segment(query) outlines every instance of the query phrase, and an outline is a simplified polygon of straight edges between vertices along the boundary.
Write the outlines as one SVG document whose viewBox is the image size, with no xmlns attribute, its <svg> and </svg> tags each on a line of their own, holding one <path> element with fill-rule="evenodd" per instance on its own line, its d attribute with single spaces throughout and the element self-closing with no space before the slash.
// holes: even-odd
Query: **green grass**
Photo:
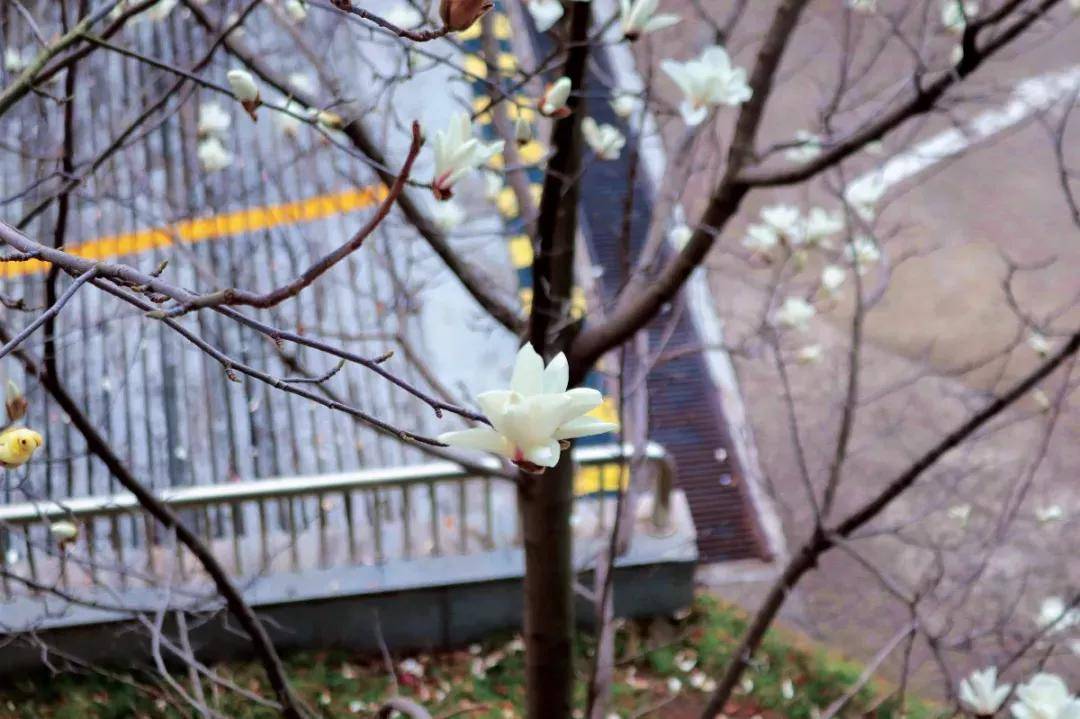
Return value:
<svg viewBox="0 0 1080 719">
<path fill-rule="evenodd" d="M 746 621 L 745 614 L 709 596 L 699 596 L 688 616 L 678 619 L 623 623 L 617 635 L 617 682 L 613 692 L 616 710 L 621 717 L 633 716 L 647 708 L 658 707 L 652 717 L 696 716 L 710 688 L 708 677 L 718 675 Z M 460 712 L 457 716 L 497 719 L 520 716 L 523 662 L 519 639 L 503 635 L 461 651 L 412 655 L 425 669 L 421 678 L 402 671 L 403 656 L 395 657 L 400 693 L 422 701 L 437 716 Z M 152 674 L 115 671 L 111 676 L 76 674 L 22 678 L 0 685 L 0 718 L 127 719 L 134 717 L 188 717 L 174 690 Z M 773 631 L 767 636 L 731 706 L 736 715 L 809 719 L 855 684 L 863 668 L 782 631 Z M 382 659 L 340 651 L 296 653 L 286 659 L 295 688 L 322 717 L 369 717 L 379 700 L 392 693 L 392 683 Z M 900 717 L 896 702 L 889 699 L 891 688 L 873 681 L 860 691 L 841 716 Z M 276 717 L 276 712 L 204 682 L 203 690 L 211 707 L 230 717 L 249 719 Z M 213 667 L 218 674 L 246 690 L 266 695 L 267 686 L 257 665 L 235 661 Z M 593 646 L 591 637 L 581 636 L 577 645 L 577 659 L 582 676 L 588 669 Z M 928 719 L 937 715 L 928 704 L 909 701 L 903 709 L 906 719 Z M 184 691 L 192 691 L 186 675 L 174 675 Z M 678 699 L 673 701 L 673 681 L 679 682 Z M 584 689 L 579 687 L 578 702 L 584 704 Z"/>
</svg>

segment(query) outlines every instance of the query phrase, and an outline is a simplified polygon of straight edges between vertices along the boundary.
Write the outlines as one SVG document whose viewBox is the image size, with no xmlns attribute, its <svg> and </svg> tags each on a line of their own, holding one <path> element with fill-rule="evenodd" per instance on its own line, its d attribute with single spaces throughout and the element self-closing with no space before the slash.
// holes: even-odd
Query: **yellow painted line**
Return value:
<svg viewBox="0 0 1080 719">
<path fill-rule="evenodd" d="M 84 259 L 101 260 L 136 254 L 182 242 L 191 244 L 276 227 L 312 221 L 373 206 L 384 199 L 388 193 L 385 186 L 377 185 L 315 196 L 297 201 L 249 208 L 233 212 L 181 221 L 169 226 L 104 237 L 71 247 L 67 251 Z M 0 278 L 12 278 L 40 273 L 48 270 L 48 263 L 34 260 L 26 262 L 0 262 Z"/>
</svg>

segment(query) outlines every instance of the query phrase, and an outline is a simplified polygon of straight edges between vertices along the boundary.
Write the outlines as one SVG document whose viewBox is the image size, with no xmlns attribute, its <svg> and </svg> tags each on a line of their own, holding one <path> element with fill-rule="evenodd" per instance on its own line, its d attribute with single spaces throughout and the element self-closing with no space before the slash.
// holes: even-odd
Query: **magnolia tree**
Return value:
<svg viewBox="0 0 1080 719">
<path fill-rule="evenodd" d="M 789 516 L 790 551 L 722 673 L 707 682 L 703 718 L 723 712 L 789 597 L 840 557 L 860 570 L 859 588 L 903 609 L 879 619 L 892 635 L 870 668 L 904 646 L 895 668 L 902 698 L 920 652 L 950 705 L 969 715 L 1059 719 L 1080 717 L 1080 703 L 1048 664 L 1077 649 L 1069 635 L 1080 623 L 1076 577 L 1065 572 L 1067 545 L 1055 556 L 1062 582 L 1047 590 L 1035 625 L 1021 622 L 1032 572 L 1006 572 L 998 563 L 1046 458 L 1056 456 L 1055 429 L 1067 422 L 1080 337 L 1071 296 L 1032 309 L 1013 283 L 1050 265 L 1005 258 L 1009 320 L 1019 328 L 1013 341 L 949 373 L 956 378 L 997 366 L 992 383 L 919 395 L 923 419 L 873 424 L 876 402 L 903 405 L 932 373 L 924 362 L 898 367 L 867 363 L 866 328 L 900 268 L 930 250 L 904 247 L 882 213 L 894 185 L 927 165 L 914 148 L 947 158 L 960 153 L 951 145 L 920 146 L 928 131 L 987 137 L 1003 124 L 964 125 L 970 111 L 1009 98 L 983 79 L 1069 30 L 1078 3 L 1067 0 L 778 0 L 684 3 L 533 0 L 508 7 L 511 28 L 497 28 L 484 0 L 445 0 L 439 5 L 366 6 L 345 0 L 116 0 L 14 1 L 0 9 L 7 41 L 0 117 L 34 110 L 47 132 L 25 123 L 11 152 L 30 172 L 5 189 L 0 230 L 4 264 L 46 263 L 40 304 L 4 288 L 0 361 L 16 364 L 53 399 L 108 473 L 199 560 L 264 667 L 283 716 L 312 714 L 297 698 L 264 625 L 206 544 L 134 471 L 69 388 L 56 322 L 78 294 L 95 292 L 161 326 L 220 363 L 223 373 L 303 398 L 475 472 L 515 483 L 525 552 L 524 637 L 529 718 L 570 717 L 574 690 L 571 442 L 618 428 L 588 415 L 604 398 L 581 382 L 604 359 L 623 399 L 639 394 L 646 372 L 674 352 L 726 350 L 771 372 L 778 435 L 795 470 L 790 488 L 773 476 L 774 499 Z M 111 160 L 174 114 L 197 102 L 197 170 L 210 177 L 244 161 L 232 143 L 253 123 L 275 122 L 284 139 L 309 130 L 348 161 L 367 167 L 384 185 L 375 209 L 354 232 L 265 292 L 234 284 L 226 272 L 199 267 L 199 283 L 178 279 L 190 257 L 180 252 L 151 272 L 128 258 L 91 259 L 67 248 L 74 199 L 124 183 Z M 315 291 L 335 266 L 372 249 L 367 241 L 393 219 L 411 227 L 485 314 L 520 340 L 509 388 L 494 386 L 471 400 L 417 387 L 385 356 L 360 357 L 341 343 L 258 317 Z M 573 299 L 582 264 L 578 222 L 587 198 L 580 181 L 588 167 L 627 158 L 631 169 L 621 209 L 622 266 L 610 299 L 594 297 L 584 318 Z M 480 210 L 479 185 L 516 203 L 532 252 L 531 300 L 524 315 L 469 253 L 460 229 Z M 746 278 L 746 284 L 715 282 L 715 301 L 728 325 L 725 348 L 648 346 L 643 332 L 670 322 L 666 311 L 702 268 Z M 1046 130 L 1047 166 L 1061 204 L 1080 227 L 1075 191 L 1076 79 L 1061 92 L 1026 97 L 1018 113 Z M 337 372 L 372 372 L 407 399 L 473 425 L 431 437 L 335 396 L 326 385 Z M 127 103 L 127 120 L 93 144 L 78 135 L 89 106 L 79 72 L 104 54 L 118 54 L 150 76 L 137 102 L 116 87 L 94 88 L 92 104 Z M 297 381 L 257 367 L 201 318 L 249 328 L 278 345 L 341 360 L 334 372 Z M 607 717 L 613 671 L 610 568 L 621 542 L 611 541 L 611 552 L 597 560 L 599 648 L 587 681 L 588 717 Z M 427 73 L 435 78 L 422 92 L 450 92 L 446 77 L 477 83 L 488 97 L 434 123 L 399 117 L 396 90 Z M 986 471 L 979 454 L 1008 433 L 1024 461 L 992 467 L 999 482 L 975 524 L 971 507 L 926 490 L 959 484 Z M 10 483 L 42 446 L 41 427 L 26 426 L 27 396 L 10 383 L 0 456 Z M 640 248 L 630 242 L 635 177 L 659 139 L 669 150 Z M 402 61 L 371 73 L 367 98 L 343 95 L 343 61 L 388 54 Z M 148 22 L 184 27 L 183 64 L 133 36 Z M 595 64 L 596 54 L 628 48 L 645 80 L 623 87 Z M 917 521 L 944 501 L 949 521 L 986 530 L 963 536 L 928 532 Z M 842 380 L 815 382 L 818 393 L 799 392 L 799 370 L 829 365 Z M 482 38 L 482 67 L 462 64 L 458 50 L 465 34 Z M 507 72 L 494 39 L 510 31 L 520 55 Z M 51 531 L 61 545 L 79 536 L 77 523 L 58 520 Z M 913 438 L 875 464 L 882 435 Z M 381 711 L 426 716 L 424 708 L 395 697 Z M 1067 522 L 1066 510 L 1052 503 L 1038 509 L 1040 523 Z M 589 112 L 608 103 L 618 123 L 597 122 Z M 506 459 L 501 471 L 476 461 L 482 452 Z M 822 317 L 844 318 L 824 342 Z M 489 116 L 496 138 L 483 138 L 475 124 Z M 799 74 L 815 68 L 810 103 Z M 628 423 L 627 437 L 641 445 L 646 429 Z M 541 192 L 530 192 L 529 171 L 543 173 Z M 175 654 L 198 667 L 196 658 L 181 646 Z M 787 93 L 804 98 L 797 113 Z M 275 47 L 259 43 L 274 30 Z"/>
</svg>

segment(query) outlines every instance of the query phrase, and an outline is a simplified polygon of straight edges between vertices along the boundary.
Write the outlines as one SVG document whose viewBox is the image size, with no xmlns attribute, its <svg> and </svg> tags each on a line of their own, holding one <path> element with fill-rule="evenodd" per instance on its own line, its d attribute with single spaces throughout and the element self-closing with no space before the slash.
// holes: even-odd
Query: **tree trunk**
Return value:
<svg viewBox="0 0 1080 719">
<path fill-rule="evenodd" d="M 572 505 L 572 463 L 569 451 L 564 451 L 558 465 L 541 476 L 524 475 L 519 497 L 525 555 L 524 608 L 524 633 L 526 644 L 526 716 L 530 719 L 568 719 L 571 715 L 573 682 L 573 634 L 574 624 L 573 601 L 572 537 L 569 522 Z"/>
</svg>

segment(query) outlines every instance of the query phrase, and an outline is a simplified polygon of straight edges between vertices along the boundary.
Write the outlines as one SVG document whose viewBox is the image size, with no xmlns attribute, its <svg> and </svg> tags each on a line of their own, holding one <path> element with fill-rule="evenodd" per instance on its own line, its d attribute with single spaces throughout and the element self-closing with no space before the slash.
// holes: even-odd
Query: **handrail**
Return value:
<svg viewBox="0 0 1080 719">
<path fill-rule="evenodd" d="M 443 461 L 403 467 L 383 468 L 305 477 L 283 477 L 216 485 L 204 485 L 160 490 L 157 497 L 176 510 L 210 505 L 283 498 L 293 496 L 431 483 L 435 481 L 465 479 L 474 476 L 460 465 L 452 462 Z M 137 500 L 129 492 L 68 499 L 59 502 L 49 500 L 0 505 L 0 524 L 18 525 L 43 521 L 129 513 L 139 507 Z M 648 442 L 643 457 L 658 466 L 653 522 L 662 529 L 667 526 L 671 490 L 674 482 L 674 467 L 666 451 L 660 444 Z M 580 447 L 573 450 L 573 460 L 582 466 L 600 465 L 617 460 L 630 460 L 635 450 L 630 444 L 616 445 L 610 444 Z M 479 462 L 496 470 L 500 464 L 492 458 L 486 458 Z"/>
</svg>

